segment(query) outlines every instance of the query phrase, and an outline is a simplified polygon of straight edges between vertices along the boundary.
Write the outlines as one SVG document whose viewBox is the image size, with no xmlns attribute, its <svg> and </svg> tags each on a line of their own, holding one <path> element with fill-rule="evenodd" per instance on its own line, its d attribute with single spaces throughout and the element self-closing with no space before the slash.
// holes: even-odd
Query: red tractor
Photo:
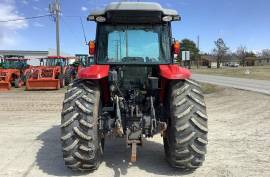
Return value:
<svg viewBox="0 0 270 177">
<path fill-rule="evenodd" d="M 65 81 L 64 76 L 66 68 L 68 64 L 68 58 L 59 56 L 48 56 L 50 57 L 40 59 L 40 66 L 34 67 L 29 68 L 29 70 L 27 70 L 25 75 L 27 76 L 26 81 L 26 90 L 57 90 L 65 86 Z"/>
<path fill-rule="evenodd" d="M 97 22 L 97 30 L 95 42 L 89 42 L 89 53 L 94 56 L 95 64 L 79 71 L 77 80 L 72 83 L 65 95 L 63 105 L 61 125 L 61 136 L 63 155 L 66 166 L 74 170 L 84 171 L 97 169 L 101 161 L 104 150 L 104 144 L 106 137 L 113 137 L 125 138 L 126 143 L 131 149 L 131 162 L 136 162 L 136 148 L 141 145 L 146 138 L 150 138 L 159 133 L 163 136 L 165 154 L 170 166 L 186 170 L 195 169 L 202 165 L 205 158 L 207 142 L 207 120 L 206 107 L 202 90 L 199 84 L 191 79 L 191 72 L 174 63 L 174 55 L 178 55 L 180 51 L 180 44 L 173 39 L 171 25 L 172 21 L 179 21 L 180 17 L 176 11 L 162 8 L 158 3 L 131 2 L 119 2 L 108 5 L 104 10 L 95 12 L 88 16 L 88 20 Z"/>
<path fill-rule="evenodd" d="M 86 55 L 82 54 L 76 54 L 76 61 L 68 66 L 66 70 L 65 77 L 65 84 L 68 85 L 73 82 L 73 80 L 77 78 L 77 75 L 80 69 L 90 66 L 92 63 L 93 65 L 93 57 L 91 56 Z"/>
<path fill-rule="evenodd" d="M 8 57 L 1 59 L 0 78 L 0 90 L 10 90 L 12 86 L 12 84 L 15 88 L 19 88 L 22 87 L 24 83 L 23 80 L 23 71 L 28 67 L 27 62 L 28 59 L 26 59 L 19 57 Z"/>
</svg>

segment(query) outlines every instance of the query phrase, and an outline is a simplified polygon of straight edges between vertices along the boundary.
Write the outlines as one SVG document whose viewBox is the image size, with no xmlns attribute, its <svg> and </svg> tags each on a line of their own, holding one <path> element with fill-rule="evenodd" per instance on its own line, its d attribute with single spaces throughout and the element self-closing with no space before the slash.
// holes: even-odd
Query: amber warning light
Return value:
<svg viewBox="0 0 270 177">
<path fill-rule="evenodd" d="M 175 41 L 173 45 L 173 54 L 179 55 L 180 53 L 180 42 L 179 41 Z"/>
<path fill-rule="evenodd" d="M 90 55 L 94 55 L 95 53 L 95 42 L 94 41 L 90 41 L 89 44 L 89 53 Z"/>
</svg>

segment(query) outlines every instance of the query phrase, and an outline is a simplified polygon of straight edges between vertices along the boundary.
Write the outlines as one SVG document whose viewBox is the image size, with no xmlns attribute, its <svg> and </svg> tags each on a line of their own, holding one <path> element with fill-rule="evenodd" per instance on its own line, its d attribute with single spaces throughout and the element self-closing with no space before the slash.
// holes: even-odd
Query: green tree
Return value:
<svg viewBox="0 0 270 177">
<path fill-rule="evenodd" d="M 191 60 L 195 61 L 195 60 L 199 58 L 199 49 L 197 47 L 195 42 L 191 40 L 186 38 L 187 39 L 183 39 L 181 42 L 181 51 L 190 51 L 190 54 Z M 182 57 L 181 52 L 179 56 L 178 55 L 178 60 L 182 60 Z"/>
<path fill-rule="evenodd" d="M 195 42 L 189 39 L 183 39 L 181 42 L 181 51 L 190 51 L 191 53 L 191 59 L 194 60 L 195 60 L 195 57 L 199 54 L 199 50 L 196 45 Z"/>
</svg>

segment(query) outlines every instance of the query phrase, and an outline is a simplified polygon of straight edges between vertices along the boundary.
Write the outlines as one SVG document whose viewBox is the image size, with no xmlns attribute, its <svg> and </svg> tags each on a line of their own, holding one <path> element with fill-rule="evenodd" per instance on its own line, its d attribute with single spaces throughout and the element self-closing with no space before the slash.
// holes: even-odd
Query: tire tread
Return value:
<svg viewBox="0 0 270 177">
<path fill-rule="evenodd" d="M 205 159 L 207 142 L 207 135 L 208 131 L 207 122 L 208 120 L 206 112 L 206 105 L 204 101 L 204 97 L 202 91 L 199 84 L 195 81 L 191 80 L 184 80 L 180 81 L 172 82 L 170 88 L 169 94 L 167 97 L 167 105 L 170 117 L 170 121 L 168 129 L 164 138 L 164 145 L 166 156 L 170 164 L 174 167 L 189 170 L 193 170 L 201 166 Z"/>
</svg>

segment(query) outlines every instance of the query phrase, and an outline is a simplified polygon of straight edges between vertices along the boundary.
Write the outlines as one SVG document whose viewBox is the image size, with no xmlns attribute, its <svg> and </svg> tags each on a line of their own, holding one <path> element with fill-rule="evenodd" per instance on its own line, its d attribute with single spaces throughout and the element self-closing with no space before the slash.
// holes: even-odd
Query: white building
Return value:
<svg viewBox="0 0 270 177">
<path fill-rule="evenodd" d="M 10 55 L 22 56 L 27 59 L 31 59 L 27 63 L 34 66 L 39 65 L 39 60 L 40 58 L 44 58 L 50 56 L 55 56 L 56 54 L 56 50 L 54 49 L 50 49 L 47 51 L 37 51 L 19 50 L 0 50 L 0 57 L 2 57 Z M 66 57 L 73 57 L 72 55 L 65 53 L 61 53 L 61 56 Z"/>
</svg>

